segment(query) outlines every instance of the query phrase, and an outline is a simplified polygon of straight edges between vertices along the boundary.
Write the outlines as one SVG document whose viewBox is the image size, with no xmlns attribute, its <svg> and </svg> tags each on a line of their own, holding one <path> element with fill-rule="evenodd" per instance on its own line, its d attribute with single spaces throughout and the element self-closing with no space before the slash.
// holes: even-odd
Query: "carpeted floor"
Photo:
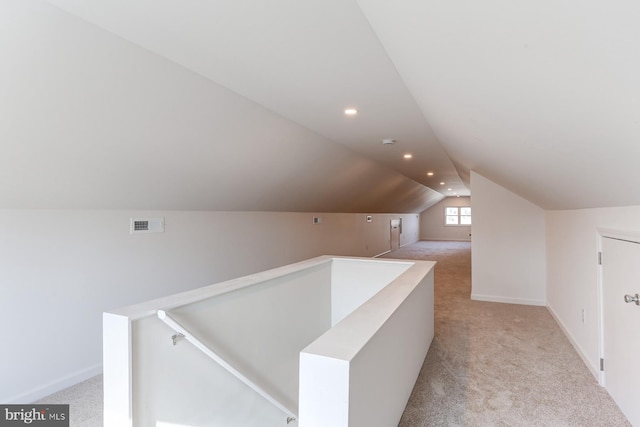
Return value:
<svg viewBox="0 0 640 427">
<path fill-rule="evenodd" d="M 69 411 L 70 427 L 103 427 L 103 386 L 102 375 L 100 375 L 89 379 L 74 386 L 51 395 L 39 401 L 33 403 L 40 404 L 69 404 Z"/>
<path fill-rule="evenodd" d="M 436 260 L 435 281 L 435 337 L 399 427 L 452 426 L 625 426 L 630 425 L 604 389 L 599 386 L 545 307 L 539 307 L 474 301 L 470 301 L 471 245 L 465 242 L 431 242 L 423 241 L 400 249 L 384 256 L 390 258 Z"/>
</svg>

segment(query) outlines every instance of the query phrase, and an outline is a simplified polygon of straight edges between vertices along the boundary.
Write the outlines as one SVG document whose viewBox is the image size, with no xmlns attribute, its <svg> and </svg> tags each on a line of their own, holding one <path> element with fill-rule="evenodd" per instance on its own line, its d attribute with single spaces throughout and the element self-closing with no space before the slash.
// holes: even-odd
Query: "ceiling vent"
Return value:
<svg viewBox="0 0 640 427">
<path fill-rule="evenodd" d="M 383 145 L 392 145 L 397 141 L 394 139 L 383 139 L 382 141 Z"/>
</svg>

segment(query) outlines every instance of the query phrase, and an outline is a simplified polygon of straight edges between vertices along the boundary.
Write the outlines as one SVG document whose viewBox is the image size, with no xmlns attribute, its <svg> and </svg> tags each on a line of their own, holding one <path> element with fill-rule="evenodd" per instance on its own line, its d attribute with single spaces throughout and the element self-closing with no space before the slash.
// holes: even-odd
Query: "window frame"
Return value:
<svg viewBox="0 0 640 427">
<path fill-rule="evenodd" d="M 471 206 L 467 205 L 444 205 L 444 226 L 449 227 L 470 227 L 472 224 L 472 215 L 462 215 L 462 209 L 466 208 L 471 209 Z M 448 209 L 455 208 L 457 212 L 456 219 L 457 217 L 457 223 L 453 224 L 448 224 L 447 220 L 448 217 L 452 217 L 455 215 L 448 215 Z M 471 222 L 468 224 L 461 224 L 462 217 L 469 217 Z"/>
</svg>

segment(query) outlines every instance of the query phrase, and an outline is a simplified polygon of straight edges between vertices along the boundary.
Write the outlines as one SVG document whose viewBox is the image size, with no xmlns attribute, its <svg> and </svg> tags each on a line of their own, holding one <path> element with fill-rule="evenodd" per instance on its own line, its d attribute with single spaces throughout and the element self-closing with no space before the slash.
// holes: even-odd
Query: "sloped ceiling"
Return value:
<svg viewBox="0 0 640 427">
<path fill-rule="evenodd" d="M 634 188 L 640 173 L 635 163 L 640 153 L 637 82 L 640 8 L 630 1 L 596 2 L 509 2 L 340 0 L 302 2 L 294 0 L 183 1 L 159 0 L 12 0 L 0 4 L 2 67 L 0 71 L 0 112 L 5 121 L 0 149 L 0 207 L 57 207 L 374 212 L 417 212 L 452 194 L 467 195 L 469 171 L 474 170 L 546 209 L 559 209 L 640 204 L 640 192 Z M 347 107 L 356 107 L 360 114 L 347 119 L 342 112 Z M 382 146 L 383 137 L 397 140 L 393 146 Z M 413 154 L 411 161 L 401 158 L 406 151 Z"/>
<path fill-rule="evenodd" d="M 4 125 L 0 130 L 0 208 L 242 210 L 362 212 L 419 212 L 440 200 L 443 195 L 305 126 L 284 117 L 187 68 L 39 0 L 0 2 L 1 57 L 0 78 L 0 114 Z M 335 121 L 344 128 L 349 126 L 339 110 Z"/>
<path fill-rule="evenodd" d="M 473 170 L 547 209 L 559 209 L 635 205 L 640 204 L 640 192 L 637 186 L 640 181 L 640 86 L 640 3 L 628 0 L 598 1 L 535 1 L 511 2 L 499 0 L 475 1 L 403 1 L 357 0 L 362 9 L 441 143 L 461 170 Z"/>
</svg>

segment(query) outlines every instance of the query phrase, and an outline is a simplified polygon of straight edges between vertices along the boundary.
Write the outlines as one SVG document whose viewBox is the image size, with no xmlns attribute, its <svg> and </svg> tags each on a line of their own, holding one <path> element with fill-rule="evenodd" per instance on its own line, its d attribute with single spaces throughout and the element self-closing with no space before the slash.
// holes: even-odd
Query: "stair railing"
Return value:
<svg viewBox="0 0 640 427">
<path fill-rule="evenodd" d="M 219 355 L 193 334 L 186 329 L 181 325 L 167 313 L 163 310 L 157 310 L 157 317 L 170 327 L 179 335 L 172 336 L 175 346 L 177 338 L 184 338 L 192 344 L 206 355 L 260 395 L 287 415 L 287 424 L 297 419 L 297 415 L 285 405 L 278 400 L 260 386 L 254 381 L 250 379 L 234 366 Z"/>
</svg>

